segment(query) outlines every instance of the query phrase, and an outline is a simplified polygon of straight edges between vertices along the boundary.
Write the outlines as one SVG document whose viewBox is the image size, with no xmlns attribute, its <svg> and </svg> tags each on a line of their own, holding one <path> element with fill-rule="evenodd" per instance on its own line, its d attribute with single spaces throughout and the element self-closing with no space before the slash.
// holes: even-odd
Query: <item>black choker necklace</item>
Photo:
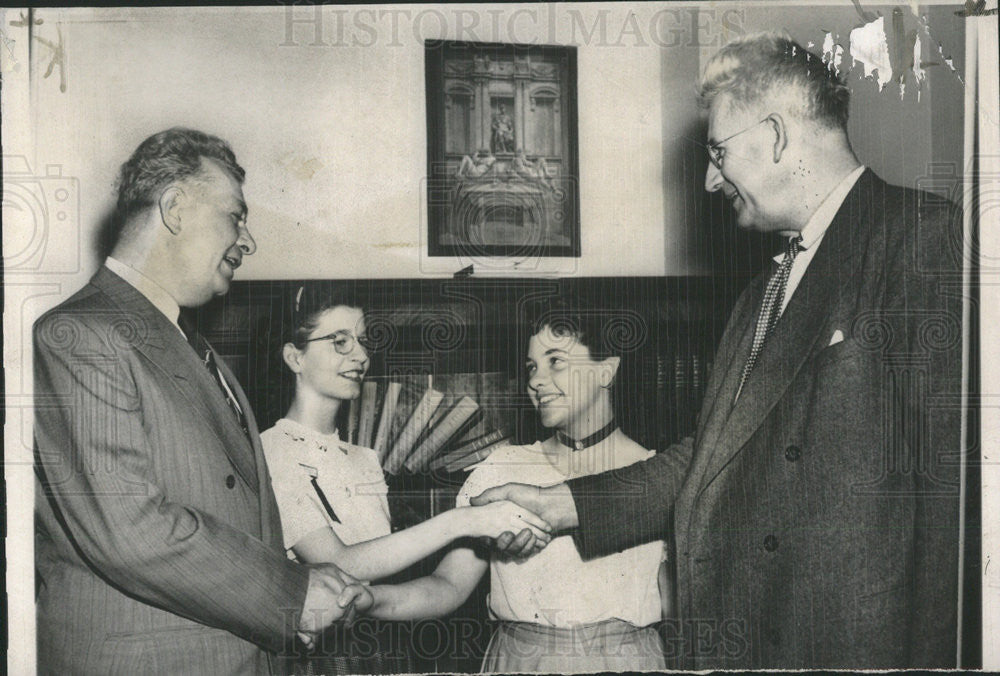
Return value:
<svg viewBox="0 0 1000 676">
<path fill-rule="evenodd" d="M 596 432 L 580 440 L 576 440 L 563 433 L 562 431 L 556 430 L 556 436 L 558 441 L 565 446 L 575 451 L 579 451 L 592 446 L 602 441 L 611 435 L 617 428 L 617 423 L 612 419 L 608 424 Z"/>
</svg>

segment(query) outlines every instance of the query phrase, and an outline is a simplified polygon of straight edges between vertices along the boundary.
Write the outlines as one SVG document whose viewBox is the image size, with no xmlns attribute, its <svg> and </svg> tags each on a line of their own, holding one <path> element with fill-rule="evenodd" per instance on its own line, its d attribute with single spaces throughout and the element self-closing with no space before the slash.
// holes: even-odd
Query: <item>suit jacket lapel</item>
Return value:
<svg viewBox="0 0 1000 676">
<path fill-rule="evenodd" d="M 241 386 L 225 362 L 217 357 L 216 362 L 230 386 L 238 402 L 244 413 L 256 466 L 256 476 L 261 508 L 261 540 L 283 550 L 284 546 L 277 506 L 271 488 L 270 478 L 260 439 L 259 430 L 249 402 Z"/>
<path fill-rule="evenodd" d="M 755 321 L 762 301 L 764 278 L 758 278 L 753 281 L 747 295 L 733 320 L 733 326 L 738 328 L 721 343 L 711 384 L 708 389 L 705 401 L 712 403 L 699 430 L 699 445 L 709 449 L 714 448 L 716 440 L 729 416 L 733 396 L 752 342 Z"/>
<path fill-rule="evenodd" d="M 692 505 L 702 485 L 705 472 L 717 449 L 717 441 L 726 423 L 734 391 L 752 340 L 754 319 L 759 308 L 762 284 L 760 279 L 755 279 L 735 309 L 729 325 L 720 342 L 704 400 L 704 406 L 696 437 L 696 445 L 691 468 L 678 496 L 675 508 L 677 546 L 682 549 L 685 545 L 689 524 L 684 522 L 693 516 Z"/>
<path fill-rule="evenodd" d="M 813 352 L 839 296 L 851 286 L 855 249 L 858 245 L 859 223 L 864 222 L 867 204 L 863 198 L 870 190 L 872 174 L 867 170 L 854 186 L 835 216 L 806 272 L 764 347 L 756 365 L 747 380 L 739 399 L 725 420 L 719 426 L 720 432 L 701 484 L 702 491 L 743 448 L 781 398 L 807 359 Z M 715 409 L 726 409 L 731 405 L 743 363 L 741 359 L 732 359 L 725 383 L 718 393 Z M 750 347 L 745 337 L 737 354 L 746 357 Z M 752 335 L 754 316 L 748 323 L 748 333 Z"/>
<path fill-rule="evenodd" d="M 123 311 L 130 321 L 129 330 L 134 332 L 130 339 L 131 345 L 167 374 L 202 417 L 206 425 L 218 435 L 228 457 L 236 470 L 248 485 L 257 490 L 259 483 L 252 449 L 228 405 L 222 397 L 216 382 L 179 330 L 136 289 L 103 266 L 91 281 L 93 285 L 108 295 Z M 230 385 L 236 380 L 227 375 Z"/>
</svg>

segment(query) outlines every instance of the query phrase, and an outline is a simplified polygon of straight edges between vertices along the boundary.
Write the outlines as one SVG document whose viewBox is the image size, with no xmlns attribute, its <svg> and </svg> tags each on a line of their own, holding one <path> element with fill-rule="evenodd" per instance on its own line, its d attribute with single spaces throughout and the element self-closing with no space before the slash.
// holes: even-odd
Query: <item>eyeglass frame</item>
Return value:
<svg viewBox="0 0 1000 676">
<path fill-rule="evenodd" d="M 724 159 L 724 155 L 720 152 L 725 150 L 721 145 L 740 135 L 755 128 L 760 125 L 768 121 L 769 117 L 765 117 L 757 122 L 721 140 L 706 144 L 705 145 L 708 152 L 709 160 L 717 170 L 722 171 L 722 166 Z"/>
<path fill-rule="evenodd" d="M 341 355 L 348 355 L 353 351 L 356 345 L 360 345 L 366 354 L 371 352 L 373 344 L 367 337 L 361 337 L 344 330 L 343 330 L 317 337 L 306 339 L 302 341 L 305 344 L 326 340 L 330 340 L 333 344 L 334 350 Z M 339 338 L 348 339 L 349 345 L 344 348 L 338 348 L 335 339 Z"/>
</svg>

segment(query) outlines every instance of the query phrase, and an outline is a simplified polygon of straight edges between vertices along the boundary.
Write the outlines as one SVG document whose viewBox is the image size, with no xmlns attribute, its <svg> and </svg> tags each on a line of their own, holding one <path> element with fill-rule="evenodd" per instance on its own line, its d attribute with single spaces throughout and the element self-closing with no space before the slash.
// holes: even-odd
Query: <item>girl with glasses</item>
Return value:
<svg viewBox="0 0 1000 676">
<path fill-rule="evenodd" d="M 289 557 L 304 563 L 332 562 L 353 577 L 363 581 L 377 580 L 401 571 L 458 538 L 469 536 L 496 537 L 504 532 L 529 528 L 547 541 L 547 523 L 511 502 L 449 510 L 406 530 L 391 533 L 386 482 L 374 450 L 346 443 L 338 437 L 335 421 L 342 404 L 358 397 L 369 365 L 363 311 L 353 302 L 300 288 L 295 300 L 295 310 L 289 340 L 282 347 L 282 359 L 294 378 L 294 397 L 286 415 L 260 436 L 280 514 L 284 539 Z M 372 641 L 356 642 L 353 651 L 348 636 L 339 635 L 328 659 L 307 664 L 309 670 L 330 673 L 376 673 L 401 668 L 383 655 L 363 654 Z"/>
</svg>

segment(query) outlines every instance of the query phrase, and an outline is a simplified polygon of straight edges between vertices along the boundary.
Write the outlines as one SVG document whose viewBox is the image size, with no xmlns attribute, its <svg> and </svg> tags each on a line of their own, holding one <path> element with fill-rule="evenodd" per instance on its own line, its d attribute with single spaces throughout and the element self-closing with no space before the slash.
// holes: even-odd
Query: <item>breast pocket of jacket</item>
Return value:
<svg viewBox="0 0 1000 676">
<path fill-rule="evenodd" d="M 816 355 L 809 373 L 812 380 L 810 386 L 809 409 L 804 419 L 816 441 L 821 439 L 825 445 L 832 443 L 838 446 L 857 435 L 865 436 L 869 434 L 869 424 L 874 423 L 880 406 L 878 401 L 881 388 L 882 370 L 879 352 L 867 349 L 849 338 L 825 348 Z"/>
<path fill-rule="evenodd" d="M 819 351 L 815 358 L 813 368 L 814 372 L 818 374 L 825 369 L 831 366 L 850 359 L 858 360 L 871 355 L 873 351 L 864 349 L 857 341 L 852 338 L 845 338 L 844 340 L 828 346 Z"/>
</svg>

